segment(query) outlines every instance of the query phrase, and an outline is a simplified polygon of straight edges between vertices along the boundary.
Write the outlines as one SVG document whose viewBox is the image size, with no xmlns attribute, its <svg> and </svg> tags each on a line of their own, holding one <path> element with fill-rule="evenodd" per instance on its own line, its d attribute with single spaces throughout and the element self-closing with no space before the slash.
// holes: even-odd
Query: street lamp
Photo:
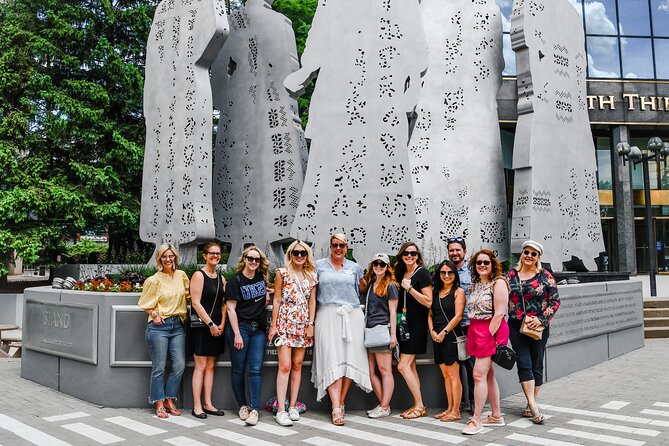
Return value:
<svg viewBox="0 0 669 446">
<path fill-rule="evenodd" d="M 626 142 L 621 142 L 617 144 L 616 149 L 618 155 L 622 157 L 624 162 L 628 159 L 632 161 L 635 168 L 638 163 L 642 164 L 643 172 L 646 222 L 648 250 L 649 276 L 650 278 L 650 293 L 654 298 L 657 294 L 656 288 L 656 272 L 655 245 L 654 232 L 652 226 L 652 214 L 650 192 L 649 169 L 649 161 L 652 160 L 656 161 L 665 160 L 669 154 L 669 143 L 663 141 L 658 137 L 651 137 L 648 142 L 646 149 L 651 154 L 643 154 L 641 150 L 636 146 L 631 146 Z"/>
</svg>

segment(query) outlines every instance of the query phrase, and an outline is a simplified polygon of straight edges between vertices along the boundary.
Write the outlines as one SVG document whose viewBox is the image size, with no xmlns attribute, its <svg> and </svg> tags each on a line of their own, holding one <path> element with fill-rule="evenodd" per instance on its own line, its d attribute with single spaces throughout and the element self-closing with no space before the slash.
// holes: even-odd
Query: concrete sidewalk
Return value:
<svg viewBox="0 0 669 446">
<path fill-rule="evenodd" d="M 279 427 L 270 414 L 264 411 L 256 428 L 245 427 L 237 418 L 235 410 L 228 410 L 225 417 L 213 417 L 200 421 L 185 413 L 180 417 L 171 417 L 166 421 L 155 418 L 151 410 L 98 407 L 20 378 L 20 360 L 0 360 L 0 445 L 79 445 L 102 444 L 137 445 L 163 445 L 168 444 L 194 446 L 221 444 L 244 444 L 248 446 L 315 444 L 322 446 L 369 445 L 440 445 L 447 443 L 483 446 L 532 444 L 569 446 L 578 445 L 621 445 L 626 446 L 669 445 L 669 340 L 648 340 L 645 347 L 591 368 L 545 384 L 542 388 L 540 401 L 547 419 L 544 425 L 535 425 L 519 416 L 525 405 L 523 396 L 518 394 L 502 400 L 507 426 L 493 428 L 473 437 L 460 435 L 465 420 L 459 423 L 443 423 L 430 417 L 409 421 L 400 419 L 397 415 L 404 407 L 395 407 L 392 417 L 381 420 L 369 420 L 362 411 L 347 412 L 345 428 L 331 425 L 325 405 L 311 409 L 292 428 Z M 423 392 L 443 392 L 443 388 L 424 389 Z M 429 408 L 430 416 L 442 408 Z M 228 388 L 230 383 L 215 383 Z"/>
</svg>

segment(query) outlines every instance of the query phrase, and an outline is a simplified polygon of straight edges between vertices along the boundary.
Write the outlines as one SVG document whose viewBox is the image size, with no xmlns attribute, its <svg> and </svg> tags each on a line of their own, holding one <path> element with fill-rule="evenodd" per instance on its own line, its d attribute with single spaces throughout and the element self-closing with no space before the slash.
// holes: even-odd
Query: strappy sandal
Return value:
<svg viewBox="0 0 669 446">
<path fill-rule="evenodd" d="M 532 418 L 533 416 L 531 409 L 530 409 L 528 405 L 523 411 L 521 415 L 522 415 L 523 418 Z"/>
<path fill-rule="evenodd" d="M 403 414 L 402 413 L 402 418 L 407 419 L 416 419 L 421 417 L 425 417 L 427 414 L 427 408 L 425 407 L 419 409 L 418 407 L 413 407 L 411 410 Z"/>
<path fill-rule="evenodd" d="M 435 419 L 441 419 L 445 417 L 445 416 L 449 414 L 449 411 L 447 410 L 445 410 L 435 415 L 434 416 Z"/>
<path fill-rule="evenodd" d="M 165 407 L 166 411 L 170 414 L 174 416 L 180 416 L 182 413 L 173 403 L 171 404 L 166 404 Z"/>
<path fill-rule="evenodd" d="M 342 408 L 341 407 L 337 407 L 333 409 L 332 410 L 332 424 L 336 425 L 337 426 L 342 426 L 345 424 L 344 413 Z"/>
<path fill-rule="evenodd" d="M 462 417 L 451 414 L 448 414 L 450 415 L 441 418 L 440 421 L 445 422 L 452 422 L 457 421 L 462 419 Z"/>
<path fill-rule="evenodd" d="M 535 409 L 531 409 L 532 417 L 532 422 L 535 424 L 541 424 L 543 423 L 545 419 L 544 415 L 540 413 L 538 408 L 533 408 Z"/>
<path fill-rule="evenodd" d="M 413 406 L 407 409 L 403 412 L 400 415 L 400 417 L 404 418 L 404 417 L 415 409 L 415 406 Z"/>
<path fill-rule="evenodd" d="M 159 418 L 163 419 L 168 418 L 168 414 L 166 408 L 162 406 L 157 408 L 156 409 L 156 416 Z"/>
</svg>

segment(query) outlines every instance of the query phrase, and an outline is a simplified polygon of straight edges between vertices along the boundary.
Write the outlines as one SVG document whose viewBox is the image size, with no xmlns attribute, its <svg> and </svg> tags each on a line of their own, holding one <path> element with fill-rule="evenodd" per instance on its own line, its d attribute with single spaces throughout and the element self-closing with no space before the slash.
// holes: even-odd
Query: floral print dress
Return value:
<svg viewBox="0 0 669 446">
<path fill-rule="evenodd" d="M 312 288 L 317 285 L 317 274 L 311 273 L 311 284 L 306 276 L 303 281 L 299 281 L 296 275 L 284 268 L 278 268 L 276 273 L 281 274 L 283 281 L 283 286 L 281 292 L 281 302 L 277 318 L 277 329 L 280 336 L 286 339 L 286 346 L 297 348 L 304 348 L 311 347 L 313 343 L 313 338 L 309 339 L 306 336 L 309 319 L 309 299 Z"/>
<path fill-rule="evenodd" d="M 560 301 L 556 283 L 554 278 L 550 272 L 545 269 L 542 270 L 529 280 L 520 280 L 517 269 L 511 269 L 508 274 L 508 278 L 510 287 L 509 302 L 509 317 L 511 321 L 522 321 L 527 313 L 528 316 L 535 316 L 541 321 L 544 326 L 548 326 L 553 316 L 560 306 Z"/>
</svg>

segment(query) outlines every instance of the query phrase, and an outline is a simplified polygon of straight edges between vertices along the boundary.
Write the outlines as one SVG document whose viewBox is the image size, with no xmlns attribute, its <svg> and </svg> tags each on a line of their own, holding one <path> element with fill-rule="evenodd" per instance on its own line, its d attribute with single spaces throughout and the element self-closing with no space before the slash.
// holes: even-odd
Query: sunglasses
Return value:
<svg viewBox="0 0 669 446">
<path fill-rule="evenodd" d="M 219 257 L 221 256 L 221 252 L 205 252 L 205 254 L 207 254 L 211 256 L 218 257 Z"/>
<path fill-rule="evenodd" d="M 477 260 L 476 263 L 477 266 L 481 266 L 481 265 L 485 266 L 489 266 L 491 263 L 491 261 L 489 260 Z"/>
<path fill-rule="evenodd" d="M 531 251 L 527 250 L 524 250 L 523 253 L 526 256 L 537 257 L 539 255 L 538 252 Z"/>
<path fill-rule="evenodd" d="M 450 237 L 448 238 L 447 239 L 447 243 L 460 242 L 464 242 L 464 238 L 462 237 Z"/>
<path fill-rule="evenodd" d="M 260 257 L 256 257 L 246 256 L 245 258 L 251 263 L 260 263 L 261 259 Z"/>
<path fill-rule="evenodd" d="M 388 265 L 385 262 L 377 260 L 377 261 L 372 262 L 372 266 L 375 267 L 385 267 Z"/>
<path fill-rule="evenodd" d="M 331 246 L 332 248 L 337 249 L 342 249 L 346 247 L 348 245 L 344 243 L 332 243 Z"/>
<path fill-rule="evenodd" d="M 418 255 L 418 251 L 406 251 L 402 253 L 402 257 L 406 257 L 410 256 L 413 257 L 417 257 Z"/>
<path fill-rule="evenodd" d="M 291 254 L 295 257 L 307 257 L 307 253 L 308 254 L 306 250 L 292 250 Z"/>
<path fill-rule="evenodd" d="M 452 271 L 450 270 L 448 271 L 440 271 L 440 275 L 443 276 L 453 276 L 456 274 Z"/>
</svg>

